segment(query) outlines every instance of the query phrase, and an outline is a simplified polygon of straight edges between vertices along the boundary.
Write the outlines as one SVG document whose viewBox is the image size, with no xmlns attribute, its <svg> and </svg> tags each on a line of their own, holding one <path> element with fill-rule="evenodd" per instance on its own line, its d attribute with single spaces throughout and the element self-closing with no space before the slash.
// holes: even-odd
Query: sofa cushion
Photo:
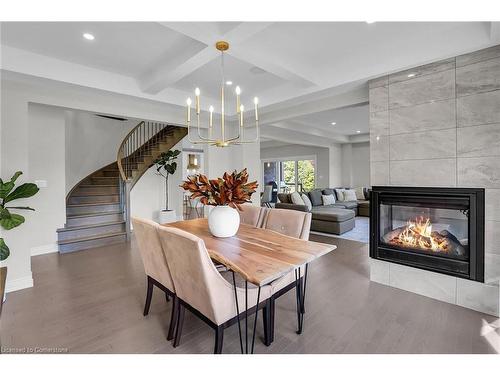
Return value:
<svg viewBox="0 0 500 375">
<path fill-rule="evenodd" d="M 311 211 L 312 207 L 312 203 L 309 198 L 307 194 L 303 193 L 302 192 L 301 196 L 305 206 L 306 206 L 308 211 Z"/>
<path fill-rule="evenodd" d="M 322 193 L 324 194 L 322 195 L 335 195 L 335 190 L 330 188 L 325 188 L 327 189 L 323 189 Z"/>
<path fill-rule="evenodd" d="M 334 189 L 336 194 L 337 200 L 337 201 L 342 202 L 344 201 L 344 193 L 345 189 L 341 188 L 338 188 Z"/>
<path fill-rule="evenodd" d="M 335 208 L 325 206 L 321 207 L 313 208 L 312 213 L 312 220 L 318 220 L 336 222 L 342 222 L 350 219 L 354 219 L 355 215 L 353 211 L 349 209 Z"/>
<path fill-rule="evenodd" d="M 313 206 L 319 206 L 323 205 L 322 198 L 322 194 L 323 196 L 321 189 L 315 189 L 309 192 L 309 196 Z"/>
<path fill-rule="evenodd" d="M 367 200 L 358 200 L 358 207 L 368 207 L 370 206 L 370 202 Z"/>
<path fill-rule="evenodd" d="M 335 198 L 334 194 L 329 194 L 331 195 L 322 195 L 323 205 L 331 205 L 335 203 Z"/>
<path fill-rule="evenodd" d="M 365 195 L 364 192 L 365 188 L 361 187 L 359 187 L 355 189 L 356 200 L 363 200 L 365 199 Z"/>
<path fill-rule="evenodd" d="M 344 201 L 355 201 L 359 199 L 361 199 L 357 197 L 356 191 L 352 189 L 348 189 L 344 191 Z M 362 193 L 361 196 L 363 196 Z"/>
<path fill-rule="evenodd" d="M 292 203 L 298 205 L 304 205 L 304 201 L 303 200 L 298 192 L 294 192 L 290 194 L 290 198 Z"/>
<path fill-rule="evenodd" d="M 339 202 L 339 205 L 341 205 L 347 209 L 354 209 L 358 207 L 358 202 L 356 201 L 342 201 L 344 202 Z"/>
<path fill-rule="evenodd" d="M 279 193 L 278 196 L 279 201 L 282 203 L 292 203 L 290 198 L 290 194 L 283 193 Z"/>
</svg>

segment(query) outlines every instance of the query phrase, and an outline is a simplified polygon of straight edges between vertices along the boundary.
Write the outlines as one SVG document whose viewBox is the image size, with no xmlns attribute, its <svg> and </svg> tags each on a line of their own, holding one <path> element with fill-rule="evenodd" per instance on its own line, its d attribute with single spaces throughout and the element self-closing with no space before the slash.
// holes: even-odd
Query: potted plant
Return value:
<svg viewBox="0 0 500 375">
<path fill-rule="evenodd" d="M 165 209 L 160 210 L 159 217 L 159 223 L 161 224 L 174 221 L 176 220 L 176 215 L 175 210 L 169 210 L 169 191 L 168 182 L 169 176 L 174 174 L 177 169 L 177 164 L 176 160 L 181 152 L 180 150 L 169 150 L 169 151 L 161 153 L 159 157 L 154 161 L 156 168 L 157 174 L 163 177 L 165 181 Z"/>
<path fill-rule="evenodd" d="M 9 181 L 5 182 L 0 178 L 0 226 L 6 230 L 10 230 L 24 223 L 25 219 L 22 215 L 11 212 L 11 210 L 34 210 L 33 208 L 24 206 L 12 206 L 12 201 L 19 199 L 28 198 L 36 194 L 40 190 L 35 183 L 24 183 L 15 188 L 15 182 L 23 172 L 17 171 Z M 0 239 L 0 261 L 6 260 L 10 254 L 9 248 L 2 237 Z"/>
<path fill-rule="evenodd" d="M 249 202 L 252 195 L 256 190 L 258 186 L 257 182 L 248 182 L 248 173 L 246 168 L 239 172 L 234 171 L 230 174 L 226 172 L 223 176 L 224 177 L 210 180 L 205 175 L 197 175 L 191 176 L 180 186 L 185 190 L 192 192 L 192 198 L 200 198 L 200 202 L 206 205 L 215 206 L 211 211 L 208 217 L 209 228 L 212 234 L 217 237 L 229 237 L 233 236 L 237 233 L 240 222 L 240 218 L 237 210 L 241 210 L 240 204 Z"/>
</svg>

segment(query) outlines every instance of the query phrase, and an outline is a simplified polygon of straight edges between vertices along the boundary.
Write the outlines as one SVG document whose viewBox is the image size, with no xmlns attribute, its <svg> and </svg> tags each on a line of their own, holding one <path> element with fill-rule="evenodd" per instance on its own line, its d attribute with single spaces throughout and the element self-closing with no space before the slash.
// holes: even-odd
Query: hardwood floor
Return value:
<svg viewBox="0 0 500 375">
<path fill-rule="evenodd" d="M 8 294 L 3 309 L 1 339 L 3 349 L 28 347 L 57 348 L 73 353 L 213 353 L 214 331 L 187 311 L 180 347 L 174 349 L 166 337 L 172 302 L 166 302 L 163 293 L 155 288 L 150 313 L 146 318 L 142 314 L 146 288 L 146 280 L 135 242 L 130 244 L 118 244 L 64 255 L 50 254 L 32 258 L 35 287 Z M 338 249 L 311 264 L 307 290 L 304 332 L 301 336 L 295 335 L 296 323 L 295 300 L 294 292 L 288 293 L 277 300 L 275 342 L 268 348 L 261 341 L 263 335 L 261 315 L 259 317 L 255 353 L 496 353 L 500 345 L 500 329 L 494 329 L 484 336 L 485 324 L 498 324 L 497 318 L 400 290 L 370 282 L 367 244 L 335 238 L 311 235 L 312 240 L 336 244 Z M 236 324 L 225 332 L 223 353 L 239 353 L 238 333 Z"/>
</svg>

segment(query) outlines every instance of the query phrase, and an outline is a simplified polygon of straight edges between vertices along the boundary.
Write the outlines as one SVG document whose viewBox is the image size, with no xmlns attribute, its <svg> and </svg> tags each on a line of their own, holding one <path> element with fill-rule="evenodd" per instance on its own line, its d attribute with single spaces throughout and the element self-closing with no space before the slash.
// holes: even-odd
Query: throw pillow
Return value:
<svg viewBox="0 0 500 375">
<path fill-rule="evenodd" d="M 364 200 L 365 198 L 364 192 L 364 188 L 360 187 L 359 187 L 355 189 L 355 193 L 357 200 Z"/>
<path fill-rule="evenodd" d="M 292 192 L 290 196 L 292 203 L 298 205 L 304 205 L 304 202 L 301 197 L 299 193 L 297 192 Z"/>
<path fill-rule="evenodd" d="M 344 201 L 355 201 L 357 200 L 357 196 L 355 190 L 349 189 L 344 191 Z"/>
<path fill-rule="evenodd" d="M 319 206 L 323 204 L 322 201 L 322 193 L 320 189 L 315 189 L 309 192 L 309 196 L 313 206 Z"/>
<path fill-rule="evenodd" d="M 344 193 L 345 189 L 341 188 L 337 188 L 339 189 L 334 189 L 337 197 L 337 200 L 340 202 L 345 201 L 344 197 Z"/>
<path fill-rule="evenodd" d="M 332 193 L 331 195 L 322 195 L 323 205 L 333 205 L 335 202 L 335 197 Z"/>
<path fill-rule="evenodd" d="M 307 211 L 311 211 L 312 209 L 312 203 L 307 195 L 308 194 L 302 194 L 301 196 L 306 207 L 307 207 Z"/>
<path fill-rule="evenodd" d="M 323 195 L 330 195 L 335 194 L 335 193 L 334 189 L 327 188 L 323 190 Z"/>
<path fill-rule="evenodd" d="M 278 196 L 278 200 L 282 203 L 291 203 L 290 197 L 289 194 L 281 193 L 279 193 Z"/>
</svg>

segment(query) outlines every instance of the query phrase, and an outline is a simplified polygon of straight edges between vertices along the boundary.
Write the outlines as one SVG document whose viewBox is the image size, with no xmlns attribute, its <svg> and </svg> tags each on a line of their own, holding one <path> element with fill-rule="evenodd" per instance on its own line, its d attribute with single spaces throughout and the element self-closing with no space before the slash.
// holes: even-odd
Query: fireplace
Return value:
<svg viewBox="0 0 500 375">
<path fill-rule="evenodd" d="M 371 194 L 370 237 L 370 256 L 373 258 L 428 270 L 477 281 L 484 282 L 484 189 L 468 188 L 393 187 L 373 186 Z"/>
</svg>

